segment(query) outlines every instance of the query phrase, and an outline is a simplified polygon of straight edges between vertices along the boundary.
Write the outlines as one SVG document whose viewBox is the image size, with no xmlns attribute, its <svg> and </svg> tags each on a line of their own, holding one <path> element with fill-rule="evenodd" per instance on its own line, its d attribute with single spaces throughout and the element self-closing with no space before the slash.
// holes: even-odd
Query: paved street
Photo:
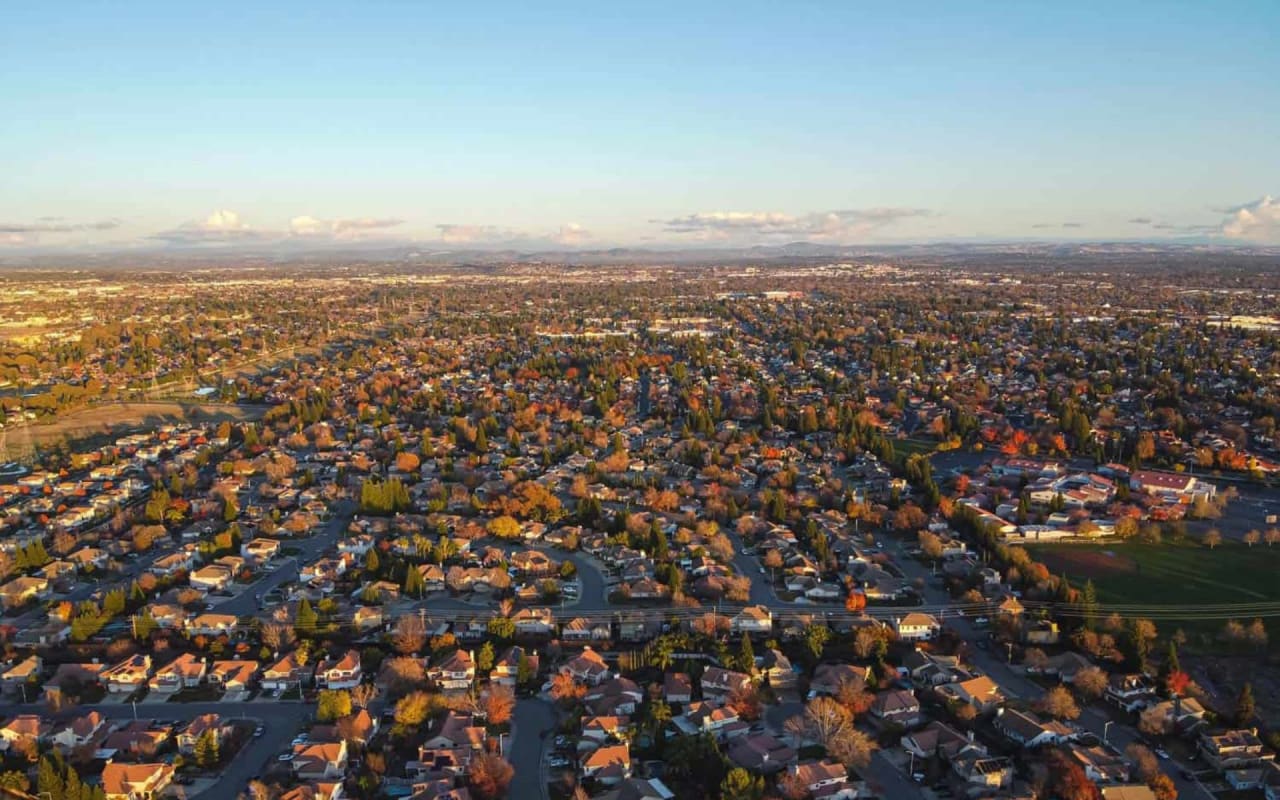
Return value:
<svg viewBox="0 0 1280 800">
<path fill-rule="evenodd" d="M 533 798 L 535 789 L 530 784 L 536 781 L 540 790 L 540 796 L 545 800 L 548 796 L 544 771 L 545 764 L 543 755 L 552 740 L 555 723 L 555 712 L 550 702 L 537 698 L 518 700 L 513 717 L 515 733 L 508 759 L 515 770 L 511 793 L 512 798 Z"/>
</svg>

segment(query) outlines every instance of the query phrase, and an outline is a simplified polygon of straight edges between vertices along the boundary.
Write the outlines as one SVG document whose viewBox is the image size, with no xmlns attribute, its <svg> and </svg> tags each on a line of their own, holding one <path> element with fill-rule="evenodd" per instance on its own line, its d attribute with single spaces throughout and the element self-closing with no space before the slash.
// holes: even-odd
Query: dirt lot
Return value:
<svg viewBox="0 0 1280 800">
<path fill-rule="evenodd" d="M 266 408 L 225 404 L 206 404 L 168 401 L 112 404 L 99 406 L 59 417 L 50 422 L 31 425 L 23 429 L 12 428 L 5 431 L 9 450 L 14 451 L 30 446 L 40 448 L 59 443 L 73 443 L 97 437 L 110 438 L 168 423 L 183 422 L 220 422 L 224 420 L 239 421 L 259 418 Z"/>
</svg>

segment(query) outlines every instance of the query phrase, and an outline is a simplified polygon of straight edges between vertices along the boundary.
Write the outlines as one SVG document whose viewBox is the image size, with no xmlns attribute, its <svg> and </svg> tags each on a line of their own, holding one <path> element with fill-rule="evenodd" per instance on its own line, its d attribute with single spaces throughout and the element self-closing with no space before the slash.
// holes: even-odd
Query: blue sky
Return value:
<svg viewBox="0 0 1280 800">
<path fill-rule="evenodd" d="M 262 242 L 326 243 L 385 238 L 463 246 L 514 242 L 534 246 L 794 241 L 871 242 L 952 239 L 1213 237 L 1234 241 L 1280 241 L 1280 16 L 1280 3 L 913 3 L 471 3 L 283 2 L 265 3 L 20 3 L 6 9 L 0 32 L 0 153 L 0 244 L 19 247 L 227 246 Z"/>
</svg>

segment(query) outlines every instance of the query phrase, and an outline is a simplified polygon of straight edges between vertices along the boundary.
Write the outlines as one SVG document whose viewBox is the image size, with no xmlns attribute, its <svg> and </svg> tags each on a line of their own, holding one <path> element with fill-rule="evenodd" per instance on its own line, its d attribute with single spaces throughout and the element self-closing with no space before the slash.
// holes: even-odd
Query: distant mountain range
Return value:
<svg viewBox="0 0 1280 800">
<path fill-rule="evenodd" d="M 1249 245 L 1212 241 L 1159 242 L 1121 241 L 1077 242 L 1026 240 L 863 245 L 835 245 L 803 241 L 744 247 L 621 247 L 602 249 L 525 250 L 442 247 L 424 243 L 399 242 L 308 249 L 297 245 L 282 247 L 277 244 L 223 249 L 163 249 L 66 253 L 0 252 L 0 267 L 45 269 L 140 268 L 244 266 L 282 264 L 304 266 L 309 263 L 331 266 L 338 262 L 445 266 L 531 264 L 578 266 L 631 266 L 814 263 L 875 260 L 893 263 L 1009 266 L 1059 260 L 1104 263 L 1139 263 L 1168 260 L 1211 266 L 1213 257 L 1228 259 L 1238 266 L 1244 261 L 1270 266 L 1280 258 L 1280 245 Z"/>
</svg>

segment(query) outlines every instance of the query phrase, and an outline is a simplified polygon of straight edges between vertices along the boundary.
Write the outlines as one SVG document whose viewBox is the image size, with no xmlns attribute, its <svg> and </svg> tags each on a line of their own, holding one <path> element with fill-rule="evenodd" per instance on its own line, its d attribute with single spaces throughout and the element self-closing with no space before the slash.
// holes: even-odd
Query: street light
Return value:
<svg viewBox="0 0 1280 800">
<path fill-rule="evenodd" d="M 1104 723 L 1103 737 L 1103 741 L 1104 745 L 1109 744 L 1108 735 L 1109 731 L 1109 727 L 1113 724 L 1113 721 L 1109 720 Z"/>
</svg>

